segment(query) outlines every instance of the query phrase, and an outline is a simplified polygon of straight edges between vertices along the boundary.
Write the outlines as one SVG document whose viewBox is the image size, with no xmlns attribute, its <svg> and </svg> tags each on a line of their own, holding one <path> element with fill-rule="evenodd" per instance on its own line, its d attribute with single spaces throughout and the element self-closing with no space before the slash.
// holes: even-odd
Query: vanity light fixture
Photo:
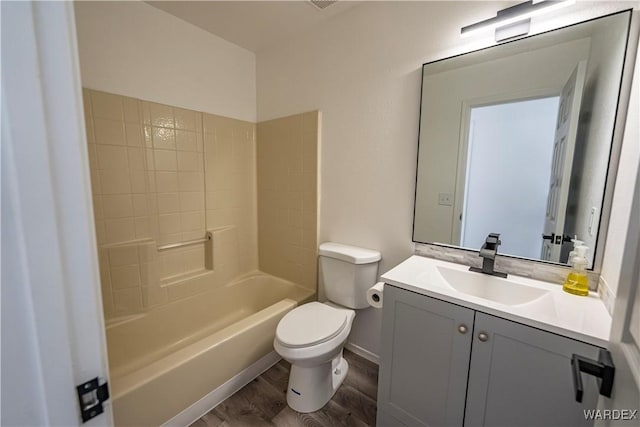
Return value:
<svg viewBox="0 0 640 427">
<path fill-rule="evenodd" d="M 529 33 L 531 17 L 552 11 L 575 3 L 575 0 L 530 0 L 498 11 L 495 17 L 466 26 L 461 28 L 461 36 L 466 37 L 475 34 L 480 31 L 490 28 L 495 28 L 495 38 L 496 42 L 519 36 L 524 35 Z"/>
</svg>

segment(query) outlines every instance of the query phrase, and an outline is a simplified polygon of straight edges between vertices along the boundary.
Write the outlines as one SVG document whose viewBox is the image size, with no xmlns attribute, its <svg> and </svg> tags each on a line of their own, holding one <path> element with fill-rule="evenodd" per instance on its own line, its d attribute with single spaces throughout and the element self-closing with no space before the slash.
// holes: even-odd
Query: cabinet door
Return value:
<svg viewBox="0 0 640 427">
<path fill-rule="evenodd" d="M 408 426 L 404 423 L 393 417 L 383 410 L 378 406 L 376 421 L 377 426 L 382 427 L 406 427 Z"/>
<path fill-rule="evenodd" d="M 583 376 L 585 390 L 582 403 L 576 402 L 573 387 L 571 359 L 572 353 L 596 359 L 600 348 L 544 331 L 481 313 L 476 314 L 465 417 L 465 426 L 592 426 L 594 421 L 586 421 L 583 410 L 596 408 L 598 395 L 596 381 L 590 376 Z M 480 340 L 479 334 L 486 334 Z"/>
<path fill-rule="evenodd" d="M 464 413 L 465 397 L 474 314 L 472 310 L 387 285 L 385 285 L 384 297 L 379 388 L 378 395 L 379 427 L 383 420 L 395 419 L 406 426 L 462 426 Z"/>
</svg>

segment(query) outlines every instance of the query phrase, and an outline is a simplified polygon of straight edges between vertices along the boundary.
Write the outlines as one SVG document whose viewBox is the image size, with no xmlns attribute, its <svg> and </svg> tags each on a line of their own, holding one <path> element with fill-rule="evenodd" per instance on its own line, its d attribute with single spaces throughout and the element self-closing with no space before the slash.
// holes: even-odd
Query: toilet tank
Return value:
<svg viewBox="0 0 640 427">
<path fill-rule="evenodd" d="M 361 309 L 369 306 L 366 300 L 366 290 L 375 284 L 378 273 L 378 265 L 381 255 L 379 251 L 329 242 L 319 245 L 319 257 L 320 279 L 321 283 L 324 287 L 325 293 L 328 300 L 345 307 L 356 309 Z"/>
</svg>

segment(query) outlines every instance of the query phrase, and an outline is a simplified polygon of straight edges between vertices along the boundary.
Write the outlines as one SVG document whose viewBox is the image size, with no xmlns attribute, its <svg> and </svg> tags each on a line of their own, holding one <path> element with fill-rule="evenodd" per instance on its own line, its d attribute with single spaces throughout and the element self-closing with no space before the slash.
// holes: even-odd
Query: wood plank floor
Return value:
<svg viewBox="0 0 640 427">
<path fill-rule="evenodd" d="M 289 408 L 286 403 L 286 394 L 290 364 L 283 360 L 278 363 L 191 425 L 191 427 L 218 427 L 269 426 L 292 427 L 302 426 L 309 427 L 342 426 L 375 426 L 378 367 L 371 362 L 345 350 L 343 355 L 349 364 L 349 371 L 345 380 L 329 403 L 319 411 L 307 414 L 300 414 Z"/>
</svg>

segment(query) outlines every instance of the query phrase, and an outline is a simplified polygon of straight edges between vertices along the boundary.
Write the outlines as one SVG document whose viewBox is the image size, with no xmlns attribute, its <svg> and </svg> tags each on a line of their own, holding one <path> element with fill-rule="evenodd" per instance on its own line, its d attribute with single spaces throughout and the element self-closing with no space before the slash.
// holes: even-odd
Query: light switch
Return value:
<svg viewBox="0 0 640 427">
<path fill-rule="evenodd" d="M 452 206 L 453 202 L 453 195 L 450 193 L 439 193 L 439 197 L 438 202 L 439 205 L 448 206 Z"/>
</svg>

